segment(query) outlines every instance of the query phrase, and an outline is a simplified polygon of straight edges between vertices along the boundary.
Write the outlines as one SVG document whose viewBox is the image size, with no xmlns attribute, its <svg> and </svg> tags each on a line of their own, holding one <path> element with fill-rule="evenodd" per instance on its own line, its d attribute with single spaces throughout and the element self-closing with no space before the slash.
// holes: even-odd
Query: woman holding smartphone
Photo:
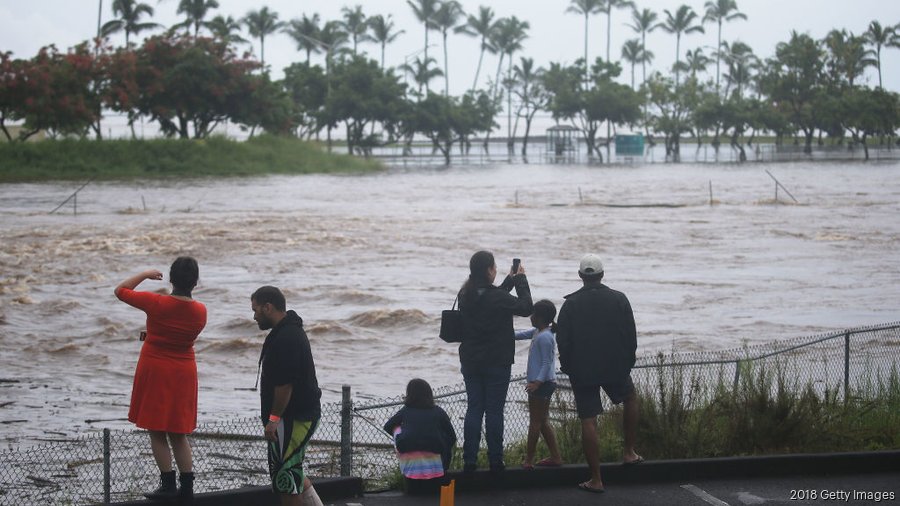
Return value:
<svg viewBox="0 0 900 506">
<path fill-rule="evenodd" d="M 532 311 L 532 301 L 524 266 L 517 261 L 500 286 L 493 285 L 497 272 L 497 267 L 492 252 L 479 250 L 470 259 L 470 273 L 459 294 L 459 306 L 463 323 L 463 338 L 459 348 L 459 356 L 467 394 L 467 409 L 465 417 L 463 453 L 464 471 L 469 472 L 476 470 L 482 426 L 484 422 L 490 470 L 496 472 L 504 470 L 503 445 L 504 410 L 515 350 L 514 315 L 529 316 Z M 516 292 L 515 296 L 510 293 L 514 287 Z"/>
<path fill-rule="evenodd" d="M 192 292 L 199 278 L 199 268 L 196 260 L 190 257 L 180 257 L 171 264 L 169 279 L 173 287 L 171 294 L 166 295 L 151 291 L 135 291 L 136 287 L 145 280 L 162 280 L 163 274 L 157 270 L 147 270 L 123 280 L 115 289 L 115 295 L 122 301 L 146 313 L 146 335 L 136 367 L 128 419 L 138 427 L 149 431 L 153 456 L 160 471 L 160 484 L 157 489 L 144 495 L 151 499 L 175 499 L 190 500 L 193 496 L 192 451 L 186 436 L 196 429 L 198 384 L 193 344 L 207 322 L 207 311 L 203 304 L 192 299 Z M 172 465 L 173 453 L 180 475 L 181 489 L 176 488 L 176 477 Z"/>
</svg>

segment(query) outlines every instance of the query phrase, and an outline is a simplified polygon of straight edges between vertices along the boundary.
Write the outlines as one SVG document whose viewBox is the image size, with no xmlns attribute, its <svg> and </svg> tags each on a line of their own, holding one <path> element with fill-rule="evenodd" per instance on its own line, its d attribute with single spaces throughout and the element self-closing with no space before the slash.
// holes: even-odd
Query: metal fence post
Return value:
<svg viewBox="0 0 900 506">
<path fill-rule="evenodd" d="M 850 338 L 851 334 L 848 330 L 845 334 L 844 352 L 845 350 L 844 363 L 844 399 L 845 401 L 849 400 L 850 394 Z"/>
<path fill-rule="evenodd" d="M 111 474 L 110 470 L 111 460 L 110 435 L 110 429 L 104 427 L 103 432 L 103 486 L 104 504 L 111 504 Z"/>
<path fill-rule="evenodd" d="M 734 387 L 735 392 L 738 388 L 739 384 L 740 374 L 741 360 L 736 360 L 735 363 L 734 385 Z"/>
<path fill-rule="evenodd" d="M 352 416 L 351 409 L 352 405 L 351 396 L 351 389 L 350 385 L 342 385 L 341 427 L 340 476 L 351 476 L 352 460 Z"/>
</svg>

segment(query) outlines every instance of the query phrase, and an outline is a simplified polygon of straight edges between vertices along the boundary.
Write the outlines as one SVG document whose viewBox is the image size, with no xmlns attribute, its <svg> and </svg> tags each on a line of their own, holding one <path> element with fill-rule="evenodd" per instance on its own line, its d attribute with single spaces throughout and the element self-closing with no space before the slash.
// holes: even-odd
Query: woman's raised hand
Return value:
<svg viewBox="0 0 900 506">
<path fill-rule="evenodd" d="M 143 275 L 144 279 L 163 280 L 163 275 L 161 271 L 153 269 L 144 272 Z"/>
</svg>

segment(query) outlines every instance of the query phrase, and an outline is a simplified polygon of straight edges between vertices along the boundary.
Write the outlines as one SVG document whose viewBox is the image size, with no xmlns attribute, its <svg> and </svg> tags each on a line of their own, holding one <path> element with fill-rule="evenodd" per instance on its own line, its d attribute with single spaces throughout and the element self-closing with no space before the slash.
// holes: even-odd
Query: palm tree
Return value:
<svg viewBox="0 0 900 506">
<path fill-rule="evenodd" d="M 249 42 L 240 35 L 241 29 L 241 24 L 231 16 L 224 17 L 220 15 L 212 19 L 207 25 L 214 38 L 220 40 L 228 45 L 244 44 Z"/>
<path fill-rule="evenodd" d="M 524 117 L 525 125 L 521 155 L 527 157 L 527 148 L 532 124 L 534 117 L 538 111 L 544 109 L 547 99 L 547 95 L 542 83 L 543 68 L 536 68 L 532 58 L 520 57 L 520 64 L 515 66 L 513 70 L 516 91 L 515 91 L 520 103 L 516 123 L 519 117 Z"/>
<path fill-rule="evenodd" d="M 884 27 L 877 21 L 872 21 L 869 26 L 867 31 L 864 35 L 869 43 L 875 46 L 875 50 L 879 83 L 879 88 L 883 88 L 882 83 L 881 58 L 881 51 L 882 47 L 886 46 L 890 47 L 897 44 L 896 40 L 898 36 L 897 27 Z"/>
<path fill-rule="evenodd" d="M 243 20 L 248 29 L 250 35 L 259 39 L 261 48 L 260 56 L 261 64 L 265 69 L 265 59 L 264 55 L 265 41 L 265 36 L 278 32 L 281 28 L 285 26 L 284 22 L 278 20 L 278 13 L 271 11 L 265 6 L 257 11 L 251 11 L 245 16 Z"/>
<path fill-rule="evenodd" d="M 367 23 L 369 27 L 372 31 L 372 35 L 366 35 L 366 39 L 379 44 L 381 48 L 381 68 L 384 69 L 385 61 L 385 51 L 386 45 L 395 42 L 398 37 L 405 32 L 404 30 L 394 31 L 394 23 L 390 14 L 386 17 L 380 14 L 368 18 Z"/>
<path fill-rule="evenodd" d="M 646 64 L 652 60 L 652 53 L 646 49 L 646 34 L 652 31 L 659 26 L 656 22 L 657 18 L 657 14 L 649 9 L 644 8 L 641 12 L 634 8 L 632 11 L 632 24 L 628 25 L 637 33 L 641 34 L 641 47 L 644 57 L 642 61 L 642 81 L 646 83 Z M 650 55 L 649 59 L 646 57 Z"/>
<path fill-rule="evenodd" d="M 846 78 L 849 86 L 853 87 L 856 79 L 864 74 L 866 66 L 878 66 L 874 50 L 866 49 L 867 38 L 860 36 L 856 36 L 843 30 L 832 30 L 823 41 L 831 56 L 829 65 L 834 79 Z"/>
<path fill-rule="evenodd" d="M 310 63 L 311 54 L 320 52 L 325 48 L 319 43 L 320 35 L 320 30 L 319 26 L 320 18 L 317 13 L 310 17 L 304 14 L 301 19 L 292 19 L 284 29 L 283 31 L 296 42 L 298 51 L 306 51 L 306 64 Z"/>
<path fill-rule="evenodd" d="M 496 52 L 494 46 L 489 43 L 496 31 L 496 24 L 494 21 L 494 12 L 490 7 L 480 6 L 478 16 L 469 15 L 467 19 L 466 28 L 462 33 L 480 37 L 480 55 L 472 87 L 474 92 L 478 81 L 485 51 Z"/>
<path fill-rule="evenodd" d="M 705 15 L 703 19 L 704 22 L 709 21 L 717 23 L 718 27 L 716 58 L 716 90 L 718 93 L 719 87 L 720 65 L 719 50 L 722 46 L 722 32 L 723 22 L 738 19 L 747 20 L 747 16 L 739 11 L 735 0 L 708 0 L 705 5 L 706 9 Z"/>
<path fill-rule="evenodd" d="M 512 108 L 510 91 L 513 80 L 512 75 L 513 54 L 523 48 L 522 43 L 527 37 L 527 31 L 530 27 L 529 22 L 520 20 L 515 16 L 498 20 L 498 31 L 497 36 L 494 42 L 501 56 L 496 79 L 495 85 L 499 83 L 503 57 L 508 56 L 508 67 L 506 83 L 508 89 L 507 92 L 508 132 L 511 141 L 511 126 L 512 122 L 511 117 Z"/>
<path fill-rule="evenodd" d="M 412 8 L 415 16 L 425 26 L 425 42 L 423 51 L 424 55 L 422 61 L 428 62 L 428 49 L 429 45 L 428 38 L 429 32 L 433 27 L 432 20 L 440 6 L 441 0 L 415 0 L 419 3 L 416 3 L 412 0 L 407 0 L 407 4 Z M 427 90 L 427 81 L 426 88 Z"/>
<path fill-rule="evenodd" d="M 682 34 L 697 33 L 695 32 L 704 33 L 703 26 L 694 24 L 697 15 L 692 8 L 686 5 L 681 5 L 674 15 L 667 9 L 663 10 L 667 17 L 665 21 L 657 25 L 668 33 L 676 35 L 676 64 L 675 62 L 676 77 L 675 84 L 677 89 L 679 84 L 680 42 Z"/>
<path fill-rule="evenodd" d="M 752 48 L 743 42 L 735 41 L 732 45 L 727 42 L 723 43 L 721 52 L 726 64 L 728 67 L 728 74 L 724 75 L 729 87 L 734 84 L 736 96 L 739 99 L 743 97 L 743 87 L 751 81 L 751 72 L 758 67 L 760 63 L 758 58 L 753 53 Z"/>
<path fill-rule="evenodd" d="M 601 11 L 607 15 L 607 37 L 606 60 L 607 63 L 611 63 L 610 53 L 611 41 L 611 19 L 613 8 L 623 8 L 628 7 L 635 8 L 635 4 L 630 0 L 605 0 Z M 611 122 L 607 120 L 607 139 L 611 138 Z M 610 144 L 611 143 L 607 142 L 607 156 L 609 159 Z"/>
<path fill-rule="evenodd" d="M 707 67 L 711 62 L 712 60 L 703 53 L 702 48 L 696 48 L 698 49 L 686 51 L 685 61 L 682 67 L 685 70 L 690 73 L 691 77 L 696 77 L 697 73 L 705 71 Z"/>
<path fill-rule="evenodd" d="M 585 82 L 587 82 L 590 65 L 588 57 L 588 45 L 589 19 L 591 15 L 597 14 L 603 12 L 603 7 L 606 0 L 570 0 L 571 5 L 567 8 L 566 12 L 576 13 L 584 16 L 584 54 L 585 76 Z"/>
<path fill-rule="evenodd" d="M 193 26 L 194 30 L 194 36 L 198 37 L 200 28 L 207 26 L 205 20 L 212 10 L 219 8 L 219 4 L 217 0 L 180 0 L 176 13 L 185 15 L 185 21 L 174 26 L 187 28 Z"/>
<path fill-rule="evenodd" d="M 631 67 L 631 85 L 632 89 L 635 89 L 635 68 L 636 64 L 644 61 L 642 44 L 639 39 L 630 39 L 623 45 L 621 55 L 623 59 L 630 63 Z"/>
<path fill-rule="evenodd" d="M 457 34 L 464 30 L 464 26 L 459 26 L 459 21 L 464 15 L 461 5 L 455 0 L 448 0 L 442 3 L 432 19 L 432 23 L 435 29 L 441 33 L 443 41 L 444 60 L 445 96 L 449 95 L 448 47 L 447 49 L 447 36 L 449 31 L 453 28 Z"/>
<path fill-rule="evenodd" d="M 361 6 L 357 5 L 352 9 L 348 7 L 343 7 L 342 10 L 344 20 L 341 24 L 352 42 L 352 54 L 356 56 L 359 39 L 364 39 L 369 26 L 366 21 L 366 17 L 362 10 Z"/>
<path fill-rule="evenodd" d="M 613 9 L 620 9 L 628 7 L 634 9 L 635 5 L 633 1 L 629 0 L 605 0 L 604 4 L 600 11 L 607 15 L 607 42 L 606 59 L 607 63 L 611 62 L 610 56 L 611 38 L 611 17 Z"/>
<path fill-rule="evenodd" d="M 154 16 L 154 9 L 150 6 L 143 3 L 139 3 L 135 0 L 114 0 L 112 3 L 112 8 L 114 15 L 119 17 L 104 24 L 101 29 L 101 35 L 105 37 L 120 31 L 125 31 L 125 48 L 129 47 L 131 34 L 137 35 L 140 31 L 154 29 L 160 26 L 158 23 L 142 23 L 139 21 L 142 16 L 146 15 L 150 17 Z"/>
<path fill-rule="evenodd" d="M 348 51 L 343 46 L 348 42 L 349 38 L 348 34 L 343 29 L 343 23 L 336 21 L 327 21 L 318 33 L 318 37 L 313 40 L 325 49 L 326 65 L 326 74 L 330 71 L 332 59 L 334 54 Z"/>
<path fill-rule="evenodd" d="M 405 63 L 398 68 L 409 74 L 418 85 L 419 91 L 419 95 L 421 98 L 423 87 L 427 88 L 429 82 L 435 78 L 439 77 L 444 74 L 436 65 L 436 60 L 430 57 L 426 59 L 416 57 L 412 65 Z"/>
</svg>

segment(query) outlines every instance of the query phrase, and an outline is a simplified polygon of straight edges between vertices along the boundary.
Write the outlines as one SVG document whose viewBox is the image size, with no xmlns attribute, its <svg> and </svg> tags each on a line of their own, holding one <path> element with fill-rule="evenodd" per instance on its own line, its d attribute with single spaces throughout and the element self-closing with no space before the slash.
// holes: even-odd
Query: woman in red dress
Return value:
<svg viewBox="0 0 900 506">
<path fill-rule="evenodd" d="M 147 313 L 146 335 L 136 367 L 128 419 L 138 427 L 149 431 L 152 452 L 160 471 L 160 487 L 144 495 L 151 499 L 173 499 L 179 496 L 189 500 L 193 495 L 192 453 L 187 437 L 196 427 L 198 386 L 197 373 L 193 344 L 206 324 L 207 314 L 205 305 L 192 299 L 191 294 L 199 279 L 199 269 L 196 260 L 190 257 L 180 257 L 171 264 L 169 278 L 173 288 L 170 294 L 133 290 L 145 279 L 160 280 L 164 277 L 160 271 L 148 270 L 128 278 L 116 287 L 115 294 L 122 301 Z M 172 459 L 173 454 L 180 474 L 181 492 L 176 487 Z"/>
</svg>

